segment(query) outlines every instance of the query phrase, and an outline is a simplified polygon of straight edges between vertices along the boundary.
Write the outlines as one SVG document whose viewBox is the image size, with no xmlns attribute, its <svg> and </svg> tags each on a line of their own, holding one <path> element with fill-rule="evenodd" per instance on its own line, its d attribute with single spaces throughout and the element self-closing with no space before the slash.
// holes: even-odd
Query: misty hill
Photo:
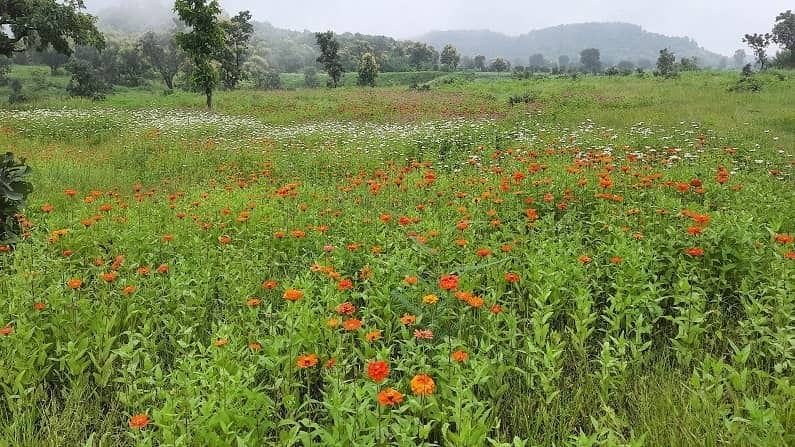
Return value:
<svg viewBox="0 0 795 447">
<path fill-rule="evenodd" d="M 449 43 L 455 46 L 461 54 L 470 56 L 483 55 L 489 58 L 500 56 L 524 65 L 528 64 L 528 57 L 538 53 L 543 54 L 549 61 L 557 61 L 558 56 L 563 55 L 569 56 L 573 62 L 578 60 L 580 51 L 586 48 L 599 48 L 603 63 L 614 64 L 624 60 L 635 62 L 640 59 L 656 61 L 660 49 L 667 48 L 671 50 L 679 57 L 697 57 L 702 65 L 717 65 L 723 56 L 709 51 L 701 47 L 693 40 L 687 37 L 672 37 L 646 31 L 637 25 L 625 23 L 582 23 L 562 25 L 536 30 L 517 36 L 511 36 L 487 30 L 459 30 L 430 32 L 416 38 L 416 40 L 429 43 L 438 49 Z"/>
</svg>

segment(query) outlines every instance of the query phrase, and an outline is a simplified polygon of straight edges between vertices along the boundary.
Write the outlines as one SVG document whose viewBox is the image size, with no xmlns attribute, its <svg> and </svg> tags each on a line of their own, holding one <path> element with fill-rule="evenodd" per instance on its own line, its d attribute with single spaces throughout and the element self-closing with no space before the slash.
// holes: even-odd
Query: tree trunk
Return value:
<svg viewBox="0 0 795 447">
<path fill-rule="evenodd" d="M 169 90 L 173 90 L 173 76 L 165 75 L 163 77 L 166 85 Z"/>
<path fill-rule="evenodd" d="M 207 88 L 205 91 L 207 100 L 206 99 L 207 108 L 211 110 L 212 108 L 212 98 L 213 92 L 211 88 Z"/>
</svg>

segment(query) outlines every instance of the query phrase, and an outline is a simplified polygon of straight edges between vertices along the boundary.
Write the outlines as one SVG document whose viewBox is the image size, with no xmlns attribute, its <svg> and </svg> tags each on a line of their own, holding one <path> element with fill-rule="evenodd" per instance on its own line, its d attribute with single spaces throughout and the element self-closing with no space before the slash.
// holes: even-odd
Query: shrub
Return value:
<svg viewBox="0 0 795 447">
<path fill-rule="evenodd" d="M 0 161 L 0 241 L 8 241 L 19 235 L 20 225 L 17 216 L 25 206 L 27 196 L 33 191 L 33 186 L 24 179 L 30 174 L 32 169 L 26 165 L 24 159 L 17 161 L 11 152 L 7 152 Z"/>
<path fill-rule="evenodd" d="M 13 79 L 9 82 L 10 92 L 9 99 L 9 103 L 12 104 L 23 102 L 27 99 L 22 92 L 22 88 L 23 86 L 21 80 L 17 79 Z"/>
<path fill-rule="evenodd" d="M 96 100 L 104 99 L 105 94 L 110 91 L 110 87 L 104 80 L 98 71 L 90 62 L 80 59 L 76 59 L 67 64 L 66 69 L 73 75 L 68 84 L 67 89 L 71 96 L 90 98 Z"/>
</svg>

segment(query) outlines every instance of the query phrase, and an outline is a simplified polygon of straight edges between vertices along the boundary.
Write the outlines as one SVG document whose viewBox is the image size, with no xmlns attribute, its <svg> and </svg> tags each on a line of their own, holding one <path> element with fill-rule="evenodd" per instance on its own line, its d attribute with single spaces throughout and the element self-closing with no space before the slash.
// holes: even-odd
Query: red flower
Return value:
<svg viewBox="0 0 795 447">
<path fill-rule="evenodd" d="M 149 415 L 143 414 L 137 414 L 131 417 L 129 421 L 129 426 L 134 429 L 141 429 L 148 425 L 150 421 Z"/>
<path fill-rule="evenodd" d="M 510 283 L 518 282 L 520 279 L 519 275 L 515 273 L 506 273 L 504 277 L 507 282 L 512 282 Z"/>
<path fill-rule="evenodd" d="M 388 376 L 390 371 L 389 367 L 387 363 L 383 361 L 373 361 L 368 364 L 368 369 L 367 374 L 374 382 L 379 383 L 386 379 Z"/>
<path fill-rule="evenodd" d="M 440 279 L 440 287 L 445 290 L 453 290 L 457 288 L 459 279 L 457 275 L 443 275 Z"/>
</svg>

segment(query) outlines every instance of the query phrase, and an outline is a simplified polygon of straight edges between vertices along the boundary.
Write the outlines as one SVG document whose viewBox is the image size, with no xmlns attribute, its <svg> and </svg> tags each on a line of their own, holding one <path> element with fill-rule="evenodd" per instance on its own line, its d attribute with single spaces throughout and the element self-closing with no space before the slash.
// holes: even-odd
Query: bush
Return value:
<svg viewBox="0 0 795 447">
<path fill-rule="evenodd" d="M 12 104 L 23 102 L 27 99 L 22 92 L 23 86 L 21 80 L 17 79 L 12 79 L 9 83 L 10 88 L 9 103 Z"/>
<path fill-rule="evenodd" d="M 100 73 L 90 62 L 80 59 L 76 59 L 67 64 L 66 68 L 72 75 L 68 85 L 67 90 L 71 96 L 90 98 L 96 100 L 104 99 L 106 93 L 110 91 L 110 87 L 104 80 Z"/>
<path fill-rule="evenodd" d="M 10 71 L 12 60 L 4 56 L 0 56 L 0 86 L 6 85 L 8 81 L 8 74 Z"/>
<path fill-rule="evenodd" d="M 7 152 L 0 161 L 0 241 L 8 241 L 14 239 L 20 234 L 21 226 L 17 217 L 24 208 L 27 196 L 33 191 L 33 186 L 24 179 L 30 174 L 32 169 L 25 164 L 25 160 L 17 161 L 11 152 Z"/>
<path fill-rule="evenodd" d="M 319 82 L 317 76 L 317 70 L 313 67 L 306 67 L 304 71 L 304 83 L 305 87 L 310 88 L 315 88 L 319 86 Z"/>
<path fill-rule="evenodd" d="M 514 95 L 509 98 L 508 102 L 511 107 L 515 105 L 524 103 L 525 104 L 531 104 L 537 100 L 537 95 L 533 93 L 526 93 L 522 95 Z"/>
<path fill-rule="evenodd" d="M 727 90 L 734 92 L 759 92 L 762 88 L 762 83 L 754 75 L 751 65 L 750 63 L 743 67 L 740 79 L 731 87 Z"/>
</svg>

